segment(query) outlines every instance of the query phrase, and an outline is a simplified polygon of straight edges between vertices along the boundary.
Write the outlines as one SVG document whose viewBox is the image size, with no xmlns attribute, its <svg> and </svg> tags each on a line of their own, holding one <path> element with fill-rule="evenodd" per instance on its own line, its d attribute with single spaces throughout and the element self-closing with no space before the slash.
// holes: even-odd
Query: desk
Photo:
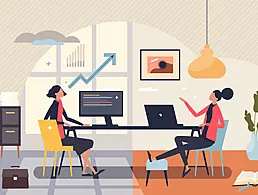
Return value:
<svg viewBox="0 0 258 195">
<path fill-rule="evenodd" d="M 70 132 L 73 132 L 75 138 L 77 135 L 76 131 L 98 130 L 107 130 L 109 129 L 113 131 L 114 130 L 124 130 L 141 131 L 146 130 L 144 131 L 148 132 L 148 130 L 156 130 L 174 131 L 191 130 L 191 137 L 195 136 L 194 135 L 194 132 L 197 132 L 199 137 L 202 134 L 200 133 L 201 127 L 197 126 L 182 126 L 171 128 L 157 128 L 146 126 L 115 126 L 111 127 L 105 126 L 75 126 L 67 127 L 69 126 L 64 126 L 64 130 L 65 128 L 67 131 L 67 136 L 69 136 Z M 209 176 L 209 172 L 206 159 L 205 153 L 203 150 L 203 156 L 207 173 Z M 65 152 L 63 152 L 62 155 L 60 166 L 59 175 L 61 169 L 64 156 Z M 83 167 L 82 161 L 80 156 L 79 155 L 80 164 L 81 162 L 81 167 Z M 189 149 L 187 152 L 187 159 L 189 155 Z"/>
<path fill-rule="evenodd" d="M 200 131 L 201 127 L 197 126 L 182 126 L 171 128 L 163 128 L 165 127 L 160 128 L 145 126 L 115 126 L 111 127 L 107 126 L 75 126 L 67 127 L 69 126 L 64 126 L 65 129 L 69 131 L 84 130 L 108 130 L 106 129 L 115 130 L 174 130 L 191 130 L 195 132 L 196 131 Z"/>
</svg>

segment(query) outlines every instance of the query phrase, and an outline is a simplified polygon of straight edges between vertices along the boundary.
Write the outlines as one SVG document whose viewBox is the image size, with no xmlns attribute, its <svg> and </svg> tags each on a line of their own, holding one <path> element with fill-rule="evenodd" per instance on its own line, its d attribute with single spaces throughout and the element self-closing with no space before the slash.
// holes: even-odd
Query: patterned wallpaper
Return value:
<svg viewBox="0 0 258 195">
<path fill-rule="evenodd" d="M 14 44 L 14 39 L 20 34 L 24 32 L 30 32 L 35 33 L 44 30 L 55 30 L 67 35 L 83 27 L 93 24 L 114 21 L 127 21 L 145 24 L 159 29 L 175 37 L 187 46 L 198 55 L 199 51 L 203 46 L 205 39 L 205 0 L 97 0 L 0 0 L 0 66 L 1 70 L 0 85 L 0 91 L 18 91 L 23 88 L 26 80 L 38 59 L 48 50 L 49 46 L 33 46 L 29 44 Z M 215 56 L 240 59 L 258 64 L 258 51 L 257 47 L 258 31 L 258 0 L 209 0 L 209 41 L 215 52 Z"/>
</svg>

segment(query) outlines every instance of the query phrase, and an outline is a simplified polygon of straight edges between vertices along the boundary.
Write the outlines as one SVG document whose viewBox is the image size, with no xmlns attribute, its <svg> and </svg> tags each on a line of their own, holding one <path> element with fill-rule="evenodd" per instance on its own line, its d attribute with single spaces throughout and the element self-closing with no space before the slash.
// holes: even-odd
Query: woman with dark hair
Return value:
<svg viewBox="0 0 258 195">
<path fill-rule="evenodd" d="M 233 90 L 229 88 L 224 88 L 221 93 L 219 90 L 215 90 L 210 94 L 209 99 L 211 103 L 199 112 L 195 112 L 193 108 L 181 97 L 179 99 L 185 104 L 188 109 L 193 115 L 193 116 L 198 117 L 205 114 L 204 122 L 200 125 L 202 129 L 201 128 L 202 133 L 200 137 L 183 136 L 179 136 L 175 137 L 175 142 L 177 146 L 176 148 L 166 152 L 158 156 L 156 156 L 156 160 L 164 159 L 165 158 L 176 155 L 176 154 L 180 154 L 185 167 L 182 177 L 186 176 L 190 172 L 190 168 L 188 166 L 187 157 L 185 153 L 186 150 L 193 150 L 205 148 L 212 146 L 215 143 L 217 130 L 219 128 L 224 128 L 224 120 L 220 109 L 217 103 L 222 99 L 229 100 L 233 97 Z M 150 153 L 148 150 L 147 152 L 150 162 L 152 162 L 152 158 Z"/>
<path fill-rule="evenodd" d="M 93 146 L 93 140 L 88 139 L 84 139 L 72 137 L 66 137 L 64 130 L 64 125 L 68 126 L 72 126 L 69 123 L 63 122 L 63 117 L 68 121 L 78 125 L 87 126 L 89 126 L 89 124 L 83 124 L 80 122 L 76 120 L 69 117 L 68 116 L 64 108 L 62 103 L 61 98 L 67 95 L 59 85 L 54 85 L 48 92 L 47 97 L 55 99 L 49 109 L 44 118 L 46 120 L 49 118 L 57 121 L 58 128 L 60 136 L 61 141 L 64 147 L 65 146 L 73 146 L 73 147 L 77 154 L 81 156 L 82 157 L 84 161 L 84 165 L 82 173 L 82 176 L 87 176 L 86 169 L 87 164 L 92 171 L 94 176 L 98 175 L 104 171 L 104 169 L 97 172 L 94 168 L 89 160 L 90 153 Z"/>
</svg>

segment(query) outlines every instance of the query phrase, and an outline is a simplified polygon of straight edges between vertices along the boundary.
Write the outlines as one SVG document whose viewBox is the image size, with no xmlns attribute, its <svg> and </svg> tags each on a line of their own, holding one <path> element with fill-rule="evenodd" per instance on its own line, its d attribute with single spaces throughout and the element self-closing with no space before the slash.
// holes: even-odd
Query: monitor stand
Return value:
<svg viewBox="0 0 258 195">
<path fill-rule="evenodd" d="M 106 115 L 104 116 L 105 118 L 105 123 L 107 124 L 94 124 L 91 126 L 96 127 L 117 127 L 118 125 L 117 124 L 113 124 L 112 121 L 112 119 L 110 115 Z"/>
</svg>

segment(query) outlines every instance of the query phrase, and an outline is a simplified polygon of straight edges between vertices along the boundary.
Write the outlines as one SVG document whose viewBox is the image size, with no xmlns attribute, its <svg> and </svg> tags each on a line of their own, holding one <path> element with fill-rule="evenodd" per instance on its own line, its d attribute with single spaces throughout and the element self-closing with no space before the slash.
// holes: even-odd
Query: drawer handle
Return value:
<svg viewBox="0 0 258 195">
<path fill-rule="evenodd" d="M 7 130 L 4 132 L 9 133 L 15 133 L 15 130 Z"/>
<path fill-rule="evenodd" d="M 4 112 L 8 115 L 12 115 L 16 113 L 15 112 Z"/>
</svg>

